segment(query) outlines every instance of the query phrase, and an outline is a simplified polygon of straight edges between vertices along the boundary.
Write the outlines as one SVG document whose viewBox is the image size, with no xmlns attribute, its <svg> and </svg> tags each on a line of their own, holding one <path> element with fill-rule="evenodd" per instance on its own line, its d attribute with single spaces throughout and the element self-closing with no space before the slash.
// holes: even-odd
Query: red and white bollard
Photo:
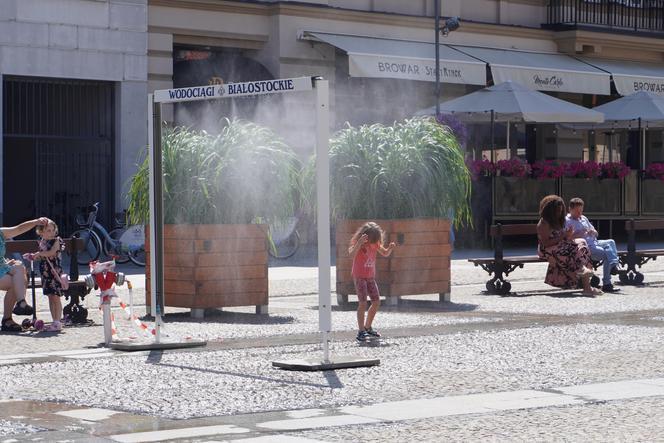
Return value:
<svg viewBox="0 0 664 443">
<path fill-rule="evenodd" d="M 86 285 L 91 289 L 96 285 L 100 290 L 100 308 L 102 311 L 104 334 L 104 341 L 106 345 L 110 344 L 113 338 L 114 334 L 112 323 L 112 317 L 110 305 L 112 297 L 117 297 L 113 285 L 123 285 L 125 280 L 123 273 L 115 273 L 115 260 L 105 262 L 99 262 L 95 261 L 90 263 L 90 274 L 85 277 Z"/>
</svg>

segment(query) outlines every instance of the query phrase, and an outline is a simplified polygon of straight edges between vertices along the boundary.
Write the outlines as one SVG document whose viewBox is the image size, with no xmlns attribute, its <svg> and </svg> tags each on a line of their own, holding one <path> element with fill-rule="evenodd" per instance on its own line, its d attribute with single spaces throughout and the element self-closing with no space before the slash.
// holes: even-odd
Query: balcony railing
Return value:
<svg viewBox="0 0 664 443">
<path fill-rule="evenodd" d="M 546 28 L 563 29 L 569 27 L 586 26 L 636 32 L 664 32 L 664 0 L 549 0 Z"/>
</svg>

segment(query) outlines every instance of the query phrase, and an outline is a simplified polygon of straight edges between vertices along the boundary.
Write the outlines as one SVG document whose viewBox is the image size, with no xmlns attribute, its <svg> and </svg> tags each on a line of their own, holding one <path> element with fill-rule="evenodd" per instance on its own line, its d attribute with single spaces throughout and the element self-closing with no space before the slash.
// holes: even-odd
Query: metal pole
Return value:
<svg viewBox="0 0 664 443">
<path fill-rule="evenodd" d="M 495 123 L 495 113 L 493 109 L 490 112 L 491 118 L 490 139 L 491 147 L 490 145 L 491 153 L 490 158 L 492 163 L 496 162 L 495 161 L 495 133 L 494 129 Z"/>
<path fill-rule="evenodd" d="M 154 221 L 155 219 L 153 210 L 154 206 L 154 172 L 153 167 L 154 145 L 154 94 L 148 94 L 148 122 L 148 145 L 149 167 L 149 195 L 150 203 L 149 234 L 149 244 L 155 245 L 155 230 Z M 148 314 L 153 316 L 156 311 L 156 291 L 154 273 L 152 271 L 150 281 L 150 302 Z M 155 254 L 153 249 L 150 254 L 150 261 L 149 265 L 151 270 L 155 270 Z"/>
<path fill-rule="evenodd" d="M 507 130 L 506 139 L 507 153 L 506 158 L 509 159 L 511 158 L 510 138 L 510 121 L 507 121 Z"/>
<path fill-rule="evenodd" d="M 155 327 L 156 331 L 155 342 L 160 343 L 160 331 L 164 304 L 163 293 L 164 282 L 163 275 L 163 189 L 161 119 L 161 103 L 153 103 L 150 108 L 152 112 L 152 147 L 150 154 L 151 175 L 150 180 L 150 196 L 152 200 L 152 211 L 150 219 L 150 241 L 151 255 L 150 259 L 151 269 L 151 301 L 152 313 L 155 317 Z"/>
<path fill-rule="evenodd" d="M 641 169 L 645 169 L 646 167 L 646 145 L 645 132 L 645 128 L 646 127 L 642 126 L 642 121 L 640 117 L 639 118 L 639 134 L 641 157 L 640 165 Z"/>
<path fill-rule="evenodd" d="M 440 33 L 440 0 L 434 0 L 435 29 L 435 89 L 436 111 L 436 119 L 440 112 L 440 55 L 439 51 Z"/>
<path fill-rule="evenodd" d="M 329 364 L 329 344 L 331 328 L 331 284 L 330 209 L 329 174 L 329 84 L 327 80 L 315 79 L 316 99 L 316 173 L 317 195 L 317 229 L 318 251 L 318 280 L 319 302 L 319 329 L 322 334 L 324 355 L 322 360 Z"/>
</svg>

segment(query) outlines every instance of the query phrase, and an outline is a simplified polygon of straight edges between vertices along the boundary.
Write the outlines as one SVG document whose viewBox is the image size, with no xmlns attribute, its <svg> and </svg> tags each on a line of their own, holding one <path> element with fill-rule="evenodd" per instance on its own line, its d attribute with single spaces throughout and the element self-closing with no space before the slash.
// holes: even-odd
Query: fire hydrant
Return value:
<svg viewBox="0 0 664 443">
<path fill-rule="evenodd" d="M 104 334 L 104 340 L 106 345 L 111 343 L 113 336 L 111 312 L 110 306 L 112 297 L 117 297 L 113 285 L 115 284 L 121 286 L 125 283 L 125 277 L 123 273 L 115 272 L 115 260 L 105 262 L 99 262 L 95 261 L 90 263 L 90 275 L 85 276 L 85 280 L 86 286 L 90 289 L 96 286 L 100 289 L 100 307 L 102 311 Z"/>
</svg>

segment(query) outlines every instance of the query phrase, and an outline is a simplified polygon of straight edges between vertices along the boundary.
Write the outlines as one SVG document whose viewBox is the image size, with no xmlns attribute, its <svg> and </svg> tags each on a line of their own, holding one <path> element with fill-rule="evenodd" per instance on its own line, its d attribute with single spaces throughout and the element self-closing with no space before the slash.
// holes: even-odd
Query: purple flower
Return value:
<svg viewBox="0 0 664 443">
<path fill-rule="evenodd" d="M 645 178 L 658 179 L 664 181 L 664 163 L 652 163 L 648 165 L 644 171 Z"/>
<path fill-rule="evenodd" d="M 630 169 L 625 163 L 621 162 L 608 162 L 601 164 L 601 178 L 610 178 L 623 180 L 625 176 L 629 175 Z"/>
<path fill-rule="evenodd" d="M 546 179 L 555 179 L 559 178 L 563 175 L 564 171 L 564 166 L 559 164 L 552 160 L 546 160 L 542 161 L 538 161 L 532 164 L 532 171 L 533 177 L 541 180 Z"/>
<path fill-rule="evenodd" d="M 451 114 L 438 114 L 436 118 L 437 122 L 442 125 L 447 126 L 451 131 L 461 145 L 466 142 L 467 136 L 467 130 L 465 124 L 453 115 Z"/>
<path fill-rule="evenodd" d="M 592 161 L 576 161 L 564 165 L 564 176 L 572 178 L 600 178 L 602 170 L 600 164 L 596 162 Z"/>
<path fill-rule="evenodd" d="M 472 179 L 476 181 L 481 177 L 490 177 L 494 175 L 496 169 L 494 164 L 490 161 L 486 159 L 480 160 L 467 160 L 466 163 L 469 170 L 471 174 Z"/>
<path fill-rule="evenodd" d="M 508 160 L 501 160 L 496 163 L 496 170 L 499 171 L 501 176 L 514 177 L 518 177 L 522 178 L 526 177 L 530 174 L 531 170 L 530 165 L 526 162 L 522 160 L 517 157 L 514 157 Z"/>
</svg>

